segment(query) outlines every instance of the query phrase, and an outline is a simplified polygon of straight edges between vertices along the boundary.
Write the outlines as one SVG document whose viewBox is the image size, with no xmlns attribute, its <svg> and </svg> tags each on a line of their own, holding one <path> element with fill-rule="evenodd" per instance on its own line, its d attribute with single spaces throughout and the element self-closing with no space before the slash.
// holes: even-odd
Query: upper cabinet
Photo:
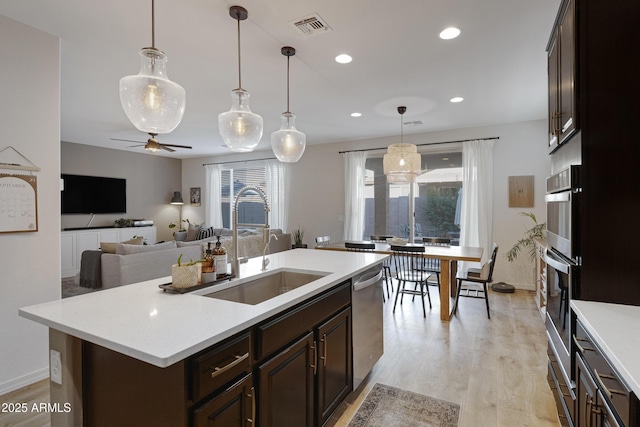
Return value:
<svg viewBox="0 0 640 427">
<path fill-rule="evenodd" d="M 547 49 L 548 55 L 548 66 L 549 102 L 548 106 L 549 122 L 549 136 L 548 143 L 550 152 L 554 151 L 578 129 L 575 86 L 576 80 L 575 17 L 575 5 L 574 0 L 570 0 L 565 2 L 561 9 Z"/>
</svg>

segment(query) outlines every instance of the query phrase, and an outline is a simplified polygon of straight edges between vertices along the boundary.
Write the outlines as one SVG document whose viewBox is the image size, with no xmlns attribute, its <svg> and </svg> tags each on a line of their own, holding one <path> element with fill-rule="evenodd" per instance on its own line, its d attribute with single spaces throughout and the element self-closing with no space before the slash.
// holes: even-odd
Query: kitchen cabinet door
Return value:
<svg viewBox="0 0 640 427">
<path fill-rule="evenodd" d="M 351 326 L 351 308 L 347 308 L 317 328 L 318 349 L 319 353 L 317 375 L 317 426 L 323 425 L 343 399 L 349 394 L 352 388 Z"/>
<path fill-rule="evenodd" d="M 254 425 L 255 413 L 256 408 L 255 403 L 255 391 L 253 385 L 252 375 L 249 374 L 236 383 L 201 406 L 194 410 L 193 419 L 193 427 L 245 427 L 248 425 Z"/>
<path fill-rule="evenodd" d="M 598 408 L 596 400 L 597 399 L 595 382 L 591 376 L 580 356 L 575 354 L 576 362 L 576 406 L 575 427 L 601 427 L 601 419 L 598 415 L 602 414 Z"/>
<path fill-rule="evenodd" d="M 259 426 L 264 427 L 280 427 L 284 426 L 309 427 L 313 426 L 314 416 L 314 378 L 317 368 L 318 352 L 313 332 L 309 332 L 290 346 L 258 367 L 259 379 L 258 408 Z"/>
</svg>

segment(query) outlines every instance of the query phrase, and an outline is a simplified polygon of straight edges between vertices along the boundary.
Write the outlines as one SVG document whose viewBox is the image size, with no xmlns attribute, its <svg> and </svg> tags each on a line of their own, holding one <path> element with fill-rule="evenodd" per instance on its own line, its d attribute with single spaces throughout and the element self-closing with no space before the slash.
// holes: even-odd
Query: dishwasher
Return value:
<svg viewBox="0 0 640 427">
<path fill-rule="evenodd" d="M 384 350 L 383 335 L 383 279 L 382 264 L 379 264 L 352 278 L 352 319 L 353 373 L 353 391 L 358 387 L 382 355 Z"/>
</svg>

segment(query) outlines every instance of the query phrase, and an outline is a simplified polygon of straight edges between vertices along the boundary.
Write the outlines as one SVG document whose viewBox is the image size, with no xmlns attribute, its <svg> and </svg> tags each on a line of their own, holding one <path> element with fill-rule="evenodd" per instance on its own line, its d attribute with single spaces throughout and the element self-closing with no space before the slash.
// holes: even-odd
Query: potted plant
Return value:
<svg viewBox="0 0 640 427">
<path fill-rule="evenodd" d="M 178 224 L 171 222 L 168 227 L 171 229 L 178 227 L 179 227 L 179 230 L 174 232 L 173 234 L 174 236 L 174 240 L 179 241 L 183 241 L 186 239 L 187 233 L 187 229 L 182 225 L 183 223 L 190 224 L 190 223 L 189 219 L 183 219 L 185 220 L 181 220 Z"/>
<path fill-rule="evenodd" d="M 535 239 L 546 239 L 546 222 L 538 223 L 537 219 L 534 213 L 530 212 L 521 212 L 520 215 L 528 217 L 533 221 L 534 225 L 525 231 L 523 237 L 517 241 L 509 251 L 504 255 L 509 262 L 512 262 L 516 260 L 520 252 L 524 249 L 529 249 L 530 259 L 534 261 L 536 252 L 535 247 Z"/>
<path fill-rule="evenodd" d="M 307 248 L 307 245 L 303 244 L 304 230 L 304 229 L 299 226 L 291 232 L 294 239 L 294 244 L 291 248 Z"/>
<path fill-rule="evenodd" d="M 177 260 L 177 263 L 172 265 L 172 286 L 175 288 L 187 288 L 198 285 L 201 281 L 201 264 L 202 260 L 195 261 L 191 260 L 187 263 L 181 263 L 182 254 L 180 254 Z"/>
</svg>

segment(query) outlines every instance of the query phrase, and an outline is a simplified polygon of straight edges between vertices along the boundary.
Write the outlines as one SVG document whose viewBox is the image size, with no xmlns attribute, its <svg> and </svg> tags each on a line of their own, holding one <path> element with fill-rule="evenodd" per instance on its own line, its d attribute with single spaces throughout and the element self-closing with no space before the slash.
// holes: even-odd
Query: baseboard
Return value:
<svg viewBox="0 0 640 427">
<path fill-rule="evenodd" d="M 0 384 L 0 395 L 3 395 L 19 389 L 30 385 L 41 380 L 45 379 L 49 377 L 49 368 L 48 366 L 39 370 L 8 381 Z"/>
</svg>

